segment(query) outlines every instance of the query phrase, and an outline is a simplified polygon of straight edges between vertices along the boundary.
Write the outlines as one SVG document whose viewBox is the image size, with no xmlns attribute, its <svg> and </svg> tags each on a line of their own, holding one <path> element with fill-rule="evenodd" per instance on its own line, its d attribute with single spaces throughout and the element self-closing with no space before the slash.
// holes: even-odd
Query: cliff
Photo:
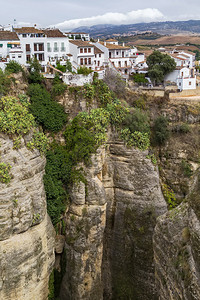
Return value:
<svg viewBox="0 0 200 300">
<path fill-rule="evenodd" d="M 147 157 L 147 153 L 132 148 L 128 149 L 120 142 L 110 142 L 106 148 L 99 149 L 96 155 L 93 155 L 90 166 L 84 169 L 86 175 L 87 185 L 81 183 L 72 188 L 72 202 L 66 217 L 66 273 L 62 282 L 61 299 L 129 299 L 145 299 L 156 299 L 156 293 L 154 283 L 154 267 L 153 262 L 152 239 L 153 232 L 156 221 L 156 217 L 166 212 L 166 205 L 160 187 L 157 169 Z"/>
<path fill-rule="evenodd" d="M 54 262 L 54 230 L 46 211 L 46 200 L 43 182 L 43 178 L 45 163 L 45 158 L 40 156 L 39 150 L 30 151 L 26 147 L 26 142 L 31 138 L 27 135 L 22 141 L 21 147 L 17 150 L 13 149 L 13 142 L 9 137 L 4 134 L 0 134 L 0 139 L 1 161 L 10 165 L 11 180 L 8 184 L 0 183 L 0 298 L 7 300 L 15 299 L 20 300 L 47 299 L 48 295 L 48 281 Z"/>
<path fill-rule="evenodd" d="M 154 251 L 155 255 L 156 277 L 157 288 L 160 294 L 160 300 L 179 299 L 190 299 L 195 300 L 200 299 L 200 220 L 200 209 L 199 205 L 200 201 L 199 195 L 200 195 L 200 175 L 199 170 L 194 178 L 190 193 L 186 201 L 179 206 L 163 216 L 159 217 L 155 230 L 154 241 Z"/>
</svg>

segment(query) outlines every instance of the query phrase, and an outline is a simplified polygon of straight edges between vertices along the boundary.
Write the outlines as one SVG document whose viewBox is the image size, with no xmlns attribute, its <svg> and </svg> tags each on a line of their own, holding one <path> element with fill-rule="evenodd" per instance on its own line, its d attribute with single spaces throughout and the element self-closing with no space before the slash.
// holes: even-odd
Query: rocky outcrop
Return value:
<svg viewBox="0 0 200 300">
<path fill-rule="evenodd" d="M 11 180 L 8 184 L 0 183 L 0 279 L 0 298 L 7 300 L 30 300 L 37 299 L 46 300 L 48 295 L 48 281 L 54 262 L 54 230 L 46 211 L 46 201 L 43 183 L 43 178 L 45 163 L 45 158 L 40 156 L 39 150 L 29 151 L 25 144 L 29 137 L 22 139 L 22 144 L 19 150 L 13 150 L 13 141 L 7 136 L 1 133 L 0 138 L 1 161 L 11 165 Z"/>
<path fill-rule="evenodd" d="M 87 185 L 82 182 L 73 188 L 71 197 L 72 201 L 66 219 L 66 273 L 63 279 L 61 291 L 61 299 L 92 299 L 156 299 L 154 280 L 154 272 L 152 242 L 152 236 L 157 216 L 163 214 L 166 210 L 166 205 L 160 187 L 157 169 L 147 157 L 147 152 L 141 152 L 132 148 L 128 149 L 121 143 L 116 142 L 107 145 L 106 149 L 99 149 L 96 155 L 93 155 L 91 165 L 84 169 Z"/>
<path fill-rule="evenodd" d="M 187 201 L 158 219 L 158 222 L 155 229 L 154 242 L 155 261 L 156 271 L 156 277 L 157 287 L 159 294 L 161 300 L 195 300 L 200 299 L 200 212 L 200 171 L 195 178 L 192 186 L 190 195 L 187 197 Z"/>
</svg>

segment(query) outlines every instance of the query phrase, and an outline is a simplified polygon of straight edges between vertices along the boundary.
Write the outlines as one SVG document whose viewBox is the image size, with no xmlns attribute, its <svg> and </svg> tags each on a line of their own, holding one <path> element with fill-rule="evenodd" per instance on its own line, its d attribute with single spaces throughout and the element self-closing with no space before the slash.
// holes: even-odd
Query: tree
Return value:
<svg viewBox="0 0 200 300">
<path fill-rule="evenodd" d="M 176 66 L 175 60 L 168 55 L 166 54 L 164 54 L 159 51 L 154 51 L 147 59 L 147 64 L 149 69 L 148 73 L 150 78 L 154 84 L 158 84 L 163 82 L 164 80 L 165 75 L 166 75 L 174 70 L 175 70 Z"/>
<path fill-rule="evenodd" d="M 106 69 L 105 75 L 103 81 L 106 83 L 110 90 L 114 92 L 117 96 L 121 96 L 125 94 L 124 93 L 126 85 L 125 81 L 123 80 L 121 76 L 114 71 L 110 69 L 108 69 L 107 71 Z"/>
<path fill-rule="evenodd" d="M 153 126 L 153 142 L 157 145 L 161 146 L 165 144 L 169 137 L 169 133 L 168 122 L 167 118 L 161 115 L 155 119 Z"/>
<path fill-rule="evenodd" d="M 34 57 L 33 60 L 32 58 L 29 64 L 30 66 L 30 72 L 28 78 L 29 83 L 41 83 L 42 81 L 42 77 L 40 73 L 42 69 L 42 68 L 38 60 Z"/>
</svg>

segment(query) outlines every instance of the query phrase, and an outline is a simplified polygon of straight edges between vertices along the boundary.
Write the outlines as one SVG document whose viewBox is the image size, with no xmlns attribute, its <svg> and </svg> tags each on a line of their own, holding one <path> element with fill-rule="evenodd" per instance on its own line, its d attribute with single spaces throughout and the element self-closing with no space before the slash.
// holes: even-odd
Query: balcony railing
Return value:
<svg viewBox="0 0 200 300">
<path fill-rule="evenodd" d="M 52 48 L 47 48 L 47 52 L 52 52 Z"/>
<path fill-rule="evenodd" d="M 54 52 L 58 52 L 59 50 L 59 48 L 54 48 L 53 50 Z"/>
</svg>

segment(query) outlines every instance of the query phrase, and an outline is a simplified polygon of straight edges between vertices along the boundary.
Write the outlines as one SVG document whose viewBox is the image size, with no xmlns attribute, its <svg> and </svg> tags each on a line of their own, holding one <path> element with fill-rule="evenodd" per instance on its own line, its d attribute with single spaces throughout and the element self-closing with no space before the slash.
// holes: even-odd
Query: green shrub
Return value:
<svg viewBox="0 0 200 300">
<path fill-rule="evenodd" d="M 35 121 L 33 115 L 29 113 L 29 111 L 27 105 L 23 106 L 17 98 L 6 96 L 8 97 L 2 97 L 0 100 L 0 131 L 1 131 L 8 134 L 14 134 L 23 135 L 28 133 L 35 125 Z"/>
<path fill-rule="evenodd" d="M 183 124 L 179 124 L 174 126 L 172 129 L 172 131 L 178 133 L 182 134 L 186 134 L 186 133 L 190 132 L 190 128 L 188 124 L 184 123 Z"/>
<path fill-rule="evenodd" d="M 30 97 L 31 102 L 30 109 L 31 113 L 35 116 L 36 120 L 39 124 L 43 126 L 44 129 L 49 130 L 53 132 L 57 132 L 61 130 L 66 122 L 67 118 L 66 114 L 65 114 L 63 106 L 51 99 L 51 96 L 49 92 L 42 86 L 38 84 L 33 84 L 29 85 L 28 93 Z"/>
<path fill-rule="evenodd" d="M 66 72 L 66 66 L 65 65 L 61 65 L 60 62 L 57 62 L 56 66 L 56 70 L 57 69 L 64 73 Z"/>
<path fill-rule="evenodd" d="M 11 83 L 11 79 L 0 69 L 0 96 L 5 95 L 8 93 Z"/>
<path fill-rule="evenodd" d="M 128 128 L 133 133 L 136 131 L 143 132 L 141 133 L 146 133 L 150 134 L 150 128 L 148 115 L 144 112 L 143 113 L 140 109 L 136 109 L 131 113 L 127 114 L 124 120 L 123 121 L 123 125 Z"/>
<path fill-rule="evenodd" d="M 38 149 L 39 150 L 41 154 L 45 154 L 48 148 L 48 139 L 44 134 L 43 132 L 35 131 L 34 131 L 31 141 L 27 143 L 27 148 L 31 150 L 36 149 Z"/>
<path fill-rule="evenodd" d="M 127 145 L 128 146 L 132 146 L 139 149 L 139 150 L 143 151 L 149 148 L 150 144 L 149 135 L 146 133 L 144 133 L 136 131 L 132 133 L 128 128 L 126 128 L 121 130 L 121 137 L 125 142 Z"/>
<path fill-rule="evenodd" d="M 153 143 L 160 146 L 165 144 L 169 137 L 169 133 L 168 122 L 167 118 L 161 115 L 162 116 L 158 116 L 156 120 L 154 121 L 153 130 Z"/>
<path fill-rule="evenodd" d="M 162 184 L 162 189 L 164 197 L 168 205 L 168 207 L 170 210 L 176 207 L 179 203 L 178 203 L 173 190 L 166 184 Z"/>
<path fill-rule="evenodd" d="M 93 71 L 85 66 L 81 67 L 80 66 L 77 70 L 78 75 L 79 74 L 82 74 L 86 76 L 93 72 Z"/>
<path fill-rule="evenodd" d="M 186 160 L 182 160 L 181 163 L 181 168 L 184 174 L 184 176 L 189 177 L 191 177 L 193 174 L 192 168 L 190 162 L 189 164 Z"/>
<path fill-rule="evenodd" d="M 131 77 L 134 81 L 135 82 L 139 84 L 144 84 L 148 83 L 148 81 L 145 77 L 145 74 L 139 73 L 141 74 L 133 74 Z"/>
<path fill-rule="evenodd" d="M 10 171 L 11 167 L 10 165 L 2 162 L 1 164 L 0 162 L 0 182 L 3 183 L 9 183 L 11 179 Z"/>
<path fill-rule="evenodd" d="M 10 61 L 6 66 L 5 70 L 10 73 L 18 73 L 23 71 L 23 68 L 22 67 L 18 62 L 14 61 Z"/>
<path fill-rule="evenodd" d="M 41 72 L 42 68 L 39 62 L 36 58 L 35 58 L 31 59 L 31 60 L 29 64 L 30 66 L 30 73 L 29 71 L 28 81 L 30 84 L 33 83 L 38 83 L 38 84 L 42 82 L 43 76 L 42 78 Z"/>
</svg>

